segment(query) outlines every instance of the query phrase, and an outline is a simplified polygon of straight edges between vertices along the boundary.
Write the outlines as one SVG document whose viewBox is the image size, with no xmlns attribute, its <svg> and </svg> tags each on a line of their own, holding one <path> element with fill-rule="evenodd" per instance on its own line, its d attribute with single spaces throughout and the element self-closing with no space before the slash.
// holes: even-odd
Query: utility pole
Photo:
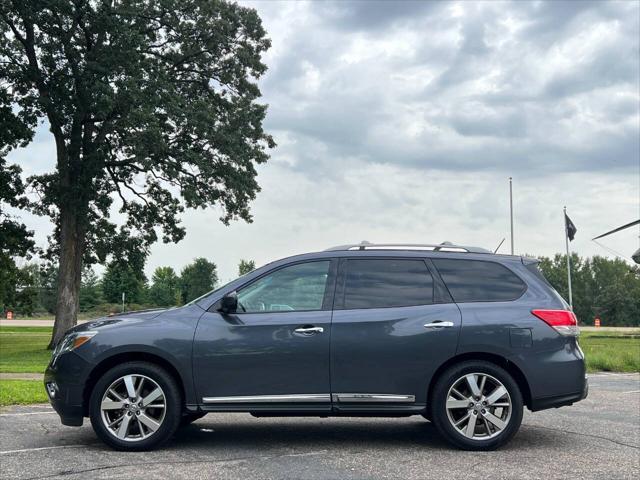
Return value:
<svg viewBox="0 0 640 480">
<path fill-rule="evenodd" d="M 509 177 L 509 188 L 510 210 L 510 229 L 511 251 L 511 255 L 514 255 L 514 238 L 513 215 L 513 204 L 512 181 L 512 177 Z"/>
<path fill-rule="evenodd" d="M 125 310 L 125 292 L 122 292 L 122 311 L 124 314 Z"/>
</svg>

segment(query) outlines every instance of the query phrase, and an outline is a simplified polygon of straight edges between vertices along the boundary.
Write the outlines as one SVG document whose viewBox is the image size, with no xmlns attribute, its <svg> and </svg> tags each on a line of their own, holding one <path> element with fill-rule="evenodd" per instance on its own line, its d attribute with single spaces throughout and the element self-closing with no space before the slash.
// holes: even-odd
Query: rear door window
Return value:
<svg viewBox="0 0 640 480">
<path fill-rule="evenodd" d="M 344 309 L 383 308 L 422 305 L 433 303 L 433 280 L 424 261 L 419 259 L 348 259 L 346 267 Z"/>
<path fill-rule="evenodd" d="M 475 302 L 510 301 L 518 298 L 526 291 L 526 284 L 508 268 L 496 262 L 469 260 L 447 259 L 432 259 L 437 269 L 448 288 L 455 302 Z"/>
</svg>

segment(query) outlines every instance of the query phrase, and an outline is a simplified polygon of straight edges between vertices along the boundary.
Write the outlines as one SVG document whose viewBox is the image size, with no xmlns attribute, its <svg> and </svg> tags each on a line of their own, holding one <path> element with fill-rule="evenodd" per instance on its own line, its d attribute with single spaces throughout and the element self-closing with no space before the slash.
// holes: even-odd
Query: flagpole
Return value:
<svg viewBox="0 0 640 480">
<path fill-rule="evenodd" d="M 513 218 L 513 207 L 512 184 L 512 177 L 509 177 L 509 187 L 510 209 L 510 229 L 511 251 L 511 255 L 514 255 L 514 241 Z"/>
<path fill-rule="evenodd" d="M 572 290 L 571 273 L 570 266 L 569 243 L 569 234 L 568 230 L 566 210 L 566 205 L 564 208 L 564 216 L 563 216 L 565 228 L 566 257 L 567 271 L 568 285 L 569 299 L 569 303 L 571 310 L 573 310 L 572 297 Z"/>
</svg>

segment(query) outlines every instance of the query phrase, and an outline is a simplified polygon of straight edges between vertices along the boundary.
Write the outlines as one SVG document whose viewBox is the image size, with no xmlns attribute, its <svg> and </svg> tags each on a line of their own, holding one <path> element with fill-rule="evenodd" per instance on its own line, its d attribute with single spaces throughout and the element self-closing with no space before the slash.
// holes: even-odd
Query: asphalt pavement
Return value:
<svg viewBox="0 0 640 480">
<path fill-rule="evenodd" d="M 440 479 L 597 479 L 640 478 L 640 374 L 599 374 L 590 376 L 590 398 L 571 407 L 534 413 L 526 411 L 521 431 L 506 447 L 494 452 L 464 452 L 453 449 L 443 442 L 432 425 L 420 417 L 394 419 L 362 418 L 254 418 L 247 414 L 211 414 L 183 429 L 162 450 L 143 453 L 125 453 L 112 451 L 98 441 L 87 420 L 82 428 L 64 427 L 48 406 L 10 407 L 0 411 L 0 479 L 64 478 L 69 479 L 125 478 L 130 479 L 195 479 L 205 478 L 228 479 L 270 478 L 321 479 L 433 478 Z"/>
</svg>

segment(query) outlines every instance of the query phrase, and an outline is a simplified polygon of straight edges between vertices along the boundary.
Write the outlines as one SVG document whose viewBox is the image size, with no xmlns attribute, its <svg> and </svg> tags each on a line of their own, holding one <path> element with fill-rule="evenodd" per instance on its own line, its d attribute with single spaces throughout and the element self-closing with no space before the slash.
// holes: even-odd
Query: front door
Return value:
<svg viewBox="0 0 640 480">
<path fill-rule="evenodd" d="M 332 392 L 335 406 L 341 410 L 424 408 L 429 380 L 440 364 L 455 355 L 461 322 L 461 313 L 455 303 L 447 303 L 448 293 L 441 288 L 440 279 L 433 276 L 426 260 L 419 258 L 352 258 L 342 261 L 332 326 Z"/>
<path fill-rule="evenodd" d="M 330 259 L 290 264 L 276 269 L 238 289 L 238 311 L 227 315 L 216 311 L 205 313 L 198 323 L 194 343 L 194 375 L 198 398 L 203 405 L 220 410 L 248 410 L 274 409 L 331 410 L 329 363 L 331 316 L 336 265 Z"/>
</svg>

